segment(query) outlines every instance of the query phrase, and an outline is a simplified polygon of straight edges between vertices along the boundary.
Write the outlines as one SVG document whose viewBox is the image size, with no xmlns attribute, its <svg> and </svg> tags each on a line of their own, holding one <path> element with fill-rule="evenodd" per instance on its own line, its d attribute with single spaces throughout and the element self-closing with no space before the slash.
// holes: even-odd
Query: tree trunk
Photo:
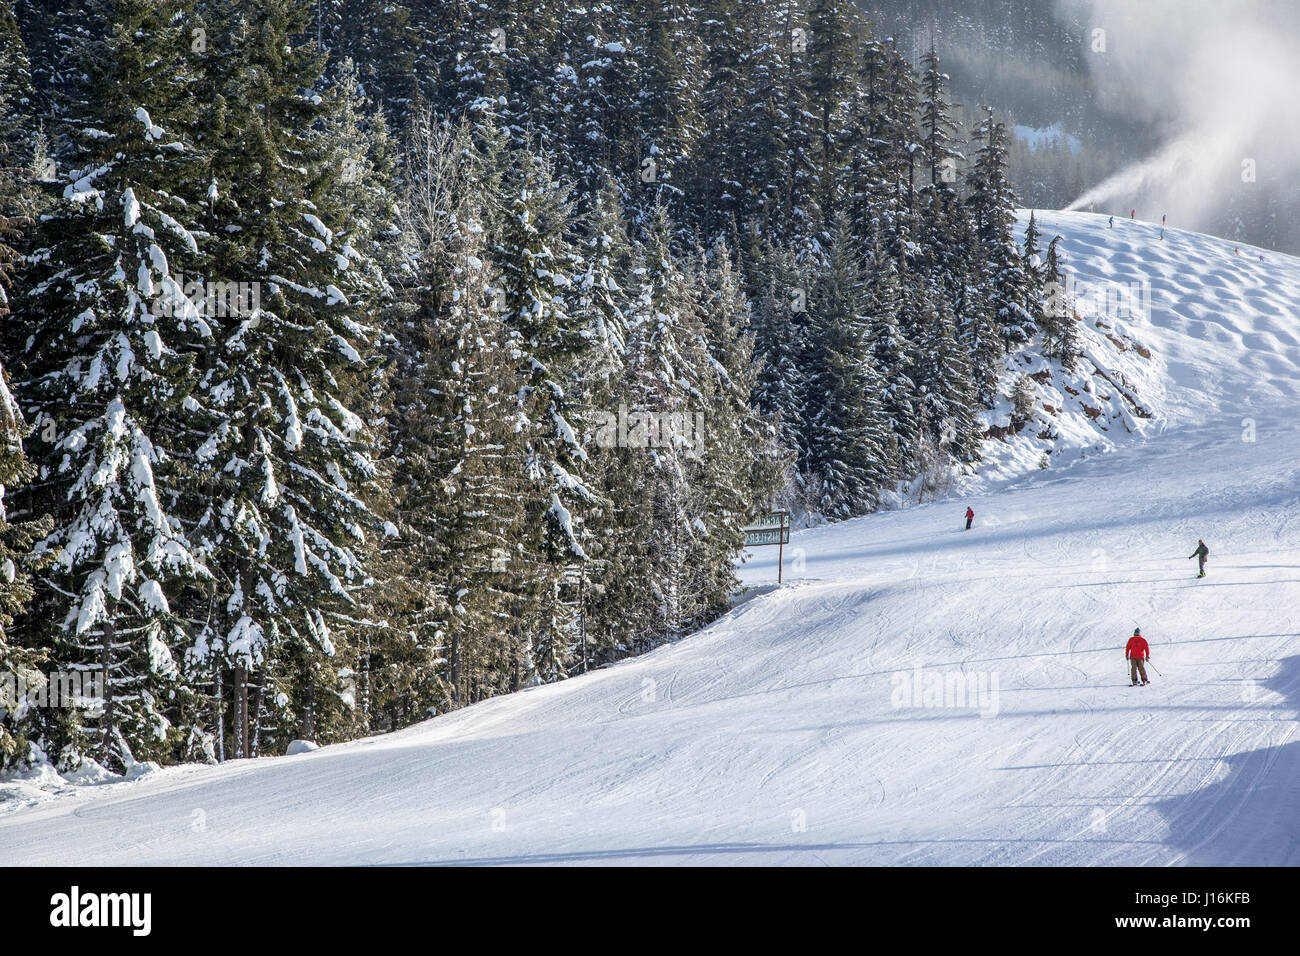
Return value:
<svg viewBox="0 0 1300 956">
<path fill-rule="evenodd" d="M 452 703 L 454 708 L 459 708 L 462 702 L 460 688 L 461 673 L 460 650 L 460 636 L 453 626 L 449 655 L 450 659 L 450 675 Z"/>
<path fill-rule="evenodd" d="M 259 675 L 252 713 L 252 736 L 250 746 L 250 757 L 259 757 L 260 745 L 260 731 L 262 720 L 262 713 L 265 683 L 265 673 Z"/>
<path fill-rule="evenodd" d="M 216 729 L 216 754 L 218 762 L 225 762 L 225 745 L 223 669 L 219 661 L 214 661 L 214 675 L 213 718 Z"/>
<path fill-rule="evenodd" d="M 315 686 L 314 681 L 309 680 L 306 686 L 306 697 L 303 723 L 302 728 L 302 739 L 311 741 L 315 739 L 314 714 L 314 696 Z"/>
<path fill-rule="evenodd" d="M 113 644 L 115 633 L 114 619 L 115 603 L 111 603 L 109 610 L 109 614 L 104 624 L 103 641 L 101 649 L 100 667 L 103 675 L 104 711 L 102 729 L 102 752 L 107 757 L 115 730 L 115 713 L 113 691 L 112 669 L 114 661 Z"/>
<path fill-rule="evenodd" d="M 248 756 L 248 709 L 247 686 L 247 672 L 244 666 L 241 664 L 236 666 L 234 674 L 235 722 L 235 758 L 240 759 Z"/>
</svg>

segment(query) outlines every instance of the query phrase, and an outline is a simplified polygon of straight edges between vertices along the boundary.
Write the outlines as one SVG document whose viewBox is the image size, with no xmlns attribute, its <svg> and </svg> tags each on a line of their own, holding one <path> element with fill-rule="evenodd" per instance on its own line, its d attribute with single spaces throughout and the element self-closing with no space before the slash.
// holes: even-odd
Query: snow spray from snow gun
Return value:
<svg viewBox="0 0 1300 956">
<path fill-rule="evenodd" d="M 1067 206 L 1066 211 L 1086 209 L 1094 204 L 1117 203 L 1125 213 L 1132 207 L 1176 211 L 1180 221 L 1192 226 L 1206 210 L 1215 206 L 1219 192 L 1207 186 L 1236 168 L 1239 161 L 1237 141 L 1230 134 L 1231 130 L 1222 130 L 1217 135 L 1196 131 L 1170 141 L 1148 157 L 1127 167 L 1086 191 Z"/>
<path fill-rule="evenodd" d="M 1132 164 L 1088 190 L 1065 207 L 1065 211 L 1074 211 L 1096 203 L 1123 197 L 1126 204 L 1135 196 L 1147 196 L 1154 191 L 1162 191 L 1204 159 L 1205 149 L 1204 139 L 1196 136 L 1187 136 L 1172 141 L 1147 158 Z"/>
</svg>

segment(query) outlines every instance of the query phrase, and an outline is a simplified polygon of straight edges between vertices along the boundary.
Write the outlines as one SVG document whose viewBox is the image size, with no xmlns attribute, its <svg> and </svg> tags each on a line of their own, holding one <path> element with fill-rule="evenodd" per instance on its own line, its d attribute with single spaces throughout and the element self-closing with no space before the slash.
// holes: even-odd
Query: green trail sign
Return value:
<svg viewBox="0 0 1300 956">
<path fill-rule="evenodd" d="M 778 583 L 782 583 L 783 555 L 783 545 L 790 542 L 790 514 L 784 510 L 760 516 L 740 530 L 745 531 L 745 547 L 776 545 L 780 547 L 778 558 Z"/>
</svg>

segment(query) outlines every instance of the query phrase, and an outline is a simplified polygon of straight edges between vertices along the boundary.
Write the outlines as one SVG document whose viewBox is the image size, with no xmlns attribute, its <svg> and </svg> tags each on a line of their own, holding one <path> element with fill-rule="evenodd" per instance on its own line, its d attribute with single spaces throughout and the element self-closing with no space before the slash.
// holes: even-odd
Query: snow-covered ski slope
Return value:
<svg viewBox="0 0 1300 956">
<path fill-rule="evenodd" d="M 987 487 L 986 493 L 799 532 L 786 552 L 786 586 L 774 590 L 776 548 L 760 548 L 743 572 L 753 595 L 706 632 L 594 674 L 485 703 L 398 733 L 290 757 L 157 771 L 126 783 L 37 792 L 12 783 L 0 811 L 0 864 L 1138 864 L 1300 864 L 1300 261 L 1243 247 L 1170 229 L 1161 244 L 1157 227 L 1085 214 L 1041 214 L 1045 238 L 1061 231 L 1072 268 L 1119 281 L 1150 279 L 1151 319 L 1140 332 L 1169 371 L 1157 419 L 1112 451 Z M 1160 672 L 1146 688 L 1129 688 L 1121 648 L 1140 624 Z M 1207 578 L 1198 581 L 1190 554 L 1200 536 L 1211 547 Z M 962 531 L 966 504 L 977 512 L 974 530 Z"/>
</svg>

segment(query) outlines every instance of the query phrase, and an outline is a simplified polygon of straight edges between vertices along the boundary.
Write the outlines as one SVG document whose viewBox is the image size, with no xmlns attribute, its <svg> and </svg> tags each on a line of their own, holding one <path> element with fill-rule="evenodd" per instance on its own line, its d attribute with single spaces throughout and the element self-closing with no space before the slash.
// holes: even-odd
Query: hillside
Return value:
<svg viewBox="0 0 1300 956">
<path fill-rule="evenodd" d="M 799 532 L 786 550 L 786 587 L 774 589 L 776 549 L 762 548 L 743 569 L 749 598 L 705 632 L 593 674 L 488 701 L 393 734 L 282 758 L 172 768 L 97 787 L 17 780 L 0 788 L 0 864 L 331 864 L 424 863 L 1300 865 L 1294 822 L 1300 814 L 1300 627 L 1300 460 L 1300 260 L 1177 231 L 1079 214 L 1040 213 L 1045 239 L 1058 232 L 1077 280 L 1150 283 L 1150 314 L 1125 321 L 1121 332 L 1151 353 L 1139 391 L 1152 416 L 1130 432 L 1116 403 L 1114 428 L 1062 446 L 1048 470 L 1023 467 L 1043 451 L 1027 433 L 986 448 L 991 468 L 961 497 Z M 1129 688 L 1121 648 L 1136 624 L 1153 644 L 1153 685 Z M 1187 556 L 1201 536 L 1211 548 L 1207 578 L 1199 581 Z M 963 532 L 960 517 L 968 503 L 977 512 L 974 530 Z M 980 698 L 953 699 L 959 684 Z M 1058 383 L 1041 381 L 1040 404 Z"/>
</svg>

